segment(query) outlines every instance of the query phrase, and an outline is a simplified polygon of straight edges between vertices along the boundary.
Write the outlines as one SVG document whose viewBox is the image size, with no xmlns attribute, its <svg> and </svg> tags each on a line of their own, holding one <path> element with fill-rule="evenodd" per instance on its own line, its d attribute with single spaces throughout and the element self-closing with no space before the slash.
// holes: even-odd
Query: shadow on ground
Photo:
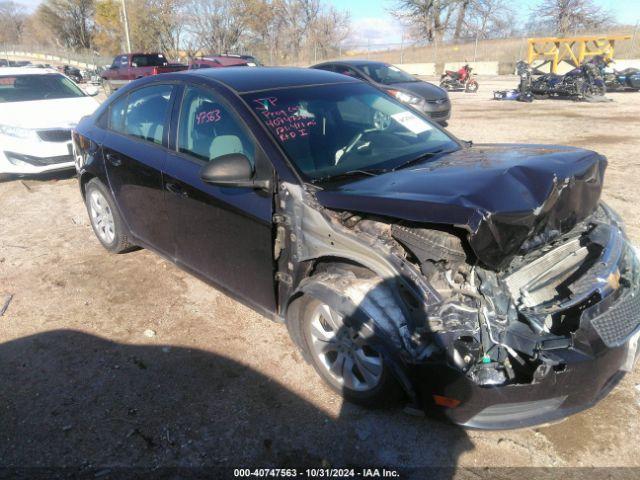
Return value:
<svg viewBox="0 0 640 480">
<path fill-rule="evenodd" d="M 438 466 L 455 467 L 457 456 L 472 446 L 463 430 L 447 425 L 436 425 L 425 418 L 399 417 L 411 424 L 408 435 L 377 430 L 375 417 L 399 414 L 392 412 L 371 412 L 349 405 L 345 406 L 338 419 L 331 418 L 275 381 L 236 362 L 202 350 L 164 346 L 143 346 L 119 344 L 76 331 L 56 330 L 0 344 L 0 396 L 2 400 L 0 456 L 2 468 L 69 467 L 106 478 L 119 467 L 153 469 L 170 467 L 201 467 L 386 466 L 407 467 L 391 460 L 385 454 L 390 444 L 406 442 L 407 451 L 427 459 L 438 458 Z M 447 468 L 438 470 L 437 478 L 448 478 L 455 470 Z"/>
</svg>

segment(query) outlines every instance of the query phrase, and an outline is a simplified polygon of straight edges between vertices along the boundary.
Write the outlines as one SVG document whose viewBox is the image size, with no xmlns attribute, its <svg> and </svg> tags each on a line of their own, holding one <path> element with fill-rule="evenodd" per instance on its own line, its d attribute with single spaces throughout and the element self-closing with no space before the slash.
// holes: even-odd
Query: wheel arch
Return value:
<svg viewBox="0 0 640 480">
<path fill-rule="evenodd" d="M 321 257 L 313 260 L 311 268 L 307 267 L 307 274 L 299 283 L 296 289 L 289 299 L 285 313 L 286 326 L 293 340 L 304 355 L 302 332 L 300 327 L 302 298 L 307 295 L 329 305 L 356 325 L 369 325 L 379 340 L 376 345 L 389 366 L 392 373 L 412 403 L 418 405 L 418 394 L 406 370 L 404 358 L 407 354 L 406 347 L 407 343 L 406 312 L 399 302 L 398 298 L 375 272 L 366 266 L 347 258 L 339 257 Z M 358 301 L 354 296 L 352 290 L 359 281 L 371 284 L 372 288 Z"/>
<path fill-rule="evenodd" d="M 86 185 L 94 178 L 98 178 L 96 174 L 86 171 L 82 173 L 81 172 L 79 179 L 79 183 L 81 192 L 83 199 L 86 199 Z"/>
</svg>

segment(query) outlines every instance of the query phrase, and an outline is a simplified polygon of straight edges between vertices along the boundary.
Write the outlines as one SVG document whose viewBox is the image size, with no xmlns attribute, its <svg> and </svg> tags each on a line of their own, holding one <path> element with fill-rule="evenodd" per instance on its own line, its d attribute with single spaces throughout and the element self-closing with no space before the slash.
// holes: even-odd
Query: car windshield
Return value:
<svg viewBox="0 0 640 480">
<path fill-rule="evenodd" d="M 64 76 L 59 74 L 28 74 L 26 75 L 0 75 L 0 103 L 31 101 L 81 97 L 87 96 L 73 82 Z"/>
<path fill-rule="evenodd" d="M 407 163 L 430 154 L 456 150 L 460 148 L 458 143 L 419 114 L 372 87 L 361 82 L 349 84 L 337 84 L 253 93 L 243 96 L 261 120 L 274 135 L 294 164 L 307 180 L 316 181 L 358 172 L 363 174 L 398 168 Z"/>
<path fill-rule="evenodd" d="M 415 82 L 419 81 L 418 79 L 398 68 L 394 66 L 381 63 L 373 63 L 369 64 L 360 65 L 359 68 L 376 82 L 387 85 L 398 83 Z"/>
</svg>

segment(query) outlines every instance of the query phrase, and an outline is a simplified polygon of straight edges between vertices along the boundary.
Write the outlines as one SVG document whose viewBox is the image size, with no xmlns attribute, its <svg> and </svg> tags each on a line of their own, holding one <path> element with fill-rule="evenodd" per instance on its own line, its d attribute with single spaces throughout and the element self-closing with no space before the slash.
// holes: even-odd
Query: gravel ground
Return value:
<svg viewBox="0 0 640 480">
<path fill-rule="evenodd" d="M 74 177 L 61 175 L 39 179 L 13 179 L 0 183 L 0 307 L 5 294 L 14 296 L 0 323 L 0 466 L 67 466 L 87 469 L 132 466 L 150 467 L 220 465 L 235 467 L 281 465 L 297 462 L 330 465 L 348 464 L 456 467 L 456 475 L 474 477 L 482 472 L 470 467 L 573 467 L 640 466 L 639 371 L 632 373 L 598 406 L 555 425 L 504 432 L 467 431 L 435 420 L 407 415 L 400 409 L 370 411 L 344 403 L 329 390 L 295 350 L 283 326 L 277 325 L 189 275 L 145 249 L 124 255 L 108 255 L 93 235 Z M 640 175 L 637 134 L 640 130 L 640 93 L 612 94 L 613 103 L 591 104 L 547 100 L 526 104 L 490 101 L 492 89 L 515 87 L 516 79 L 482 80 L 479 94 L 454 93 L 450 130 L 460 138 L 483 142 L 558 143 L 593 148 L 610 158 L 603 198 L 626 219 L 631 239 L 640 242 L 640 217 L 636 202 Z"/>
</svg>

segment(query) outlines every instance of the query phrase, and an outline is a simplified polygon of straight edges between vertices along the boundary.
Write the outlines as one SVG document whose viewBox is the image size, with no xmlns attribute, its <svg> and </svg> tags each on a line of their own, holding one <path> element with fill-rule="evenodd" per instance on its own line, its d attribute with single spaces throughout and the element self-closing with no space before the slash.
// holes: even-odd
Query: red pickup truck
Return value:
<svg viewBox="0 0 640 480">
<path fill-rule="evenodd" d="M 106 92 L 109 94 L 129 82 L 143 77 L 165 73 L 174 72 L 188 69 L 188 66 L 180 64 L 170 64 L 162 53 L 133 53 L 131 54 L 124 54 L 116 56 L 111 66 L 101 74 Z"/>
</svg>

